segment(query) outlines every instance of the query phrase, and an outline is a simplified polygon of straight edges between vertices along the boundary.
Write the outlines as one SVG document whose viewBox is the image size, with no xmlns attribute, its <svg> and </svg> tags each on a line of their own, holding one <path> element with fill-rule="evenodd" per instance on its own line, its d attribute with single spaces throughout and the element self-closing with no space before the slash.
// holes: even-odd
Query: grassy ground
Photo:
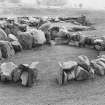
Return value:
<svg viewBox="0 0 105 105">
<path fill-rule="evenodd" d="M 35 85 L 31 88 L 23 88 L 20 86 L 19 86 L 12 84 L 4 84 L 0 83 L 0 105 L 104 105 L 105 103 L 104 98 L 105 100 L 105 77 L 97 77 L 93 80 L 89 80 L 81 82 L 79 82 L 71 81 L 70 83 L 63 86 L 59 86 L 56 82 L 55 80 L 59 67 L 58 62 L 60 61 L 77 60 L 77 57 L 80 55 L 85 55 L 89 57 L 89 59 L 95 59 L 98 54 L 99 53 L 94 50 L 86 48 L 79 48 L 67 46 L 59 46 L 45 47 L 45 46 L 40 49 L 41 50 L 23 51 L 23 52 L 16 55 L 16 56 L 9 60 L 14 62 L 17 64 L 23 63 L 27 63 L 29 64 L 34 61 L 39 61 L 40 63 L 37 68 L 39 69 L 39 73 L 38 80 Z M 94 22 L 97 29 L 97 31 L 91 32 L 92 33 L 98 36 L 102 34 L 104 35 L 104 31 L 105 23 L 104 25 L 105 20 L 104 19 L 105 15 L 102 11 L 94 13 L 94 12 L 93 12 L 76 11 L 71 14 L 74 14 L 79 15 L 84 12 L 88 17 L 89 18 Z M 97 33 L 98 30 L 98 34 Z"/>
</svg>

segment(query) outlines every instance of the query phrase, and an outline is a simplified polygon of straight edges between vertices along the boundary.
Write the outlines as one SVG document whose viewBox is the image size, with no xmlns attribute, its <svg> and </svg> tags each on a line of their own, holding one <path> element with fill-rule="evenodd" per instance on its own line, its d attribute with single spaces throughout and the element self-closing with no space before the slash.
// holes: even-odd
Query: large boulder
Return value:
<svg viewBox="0 0 105 105">
<path fill-rule="evenodd" d="M 103 40 L 101 39 L 95 39 L 94 42 L 94 48 L 99 51 L 101 51 L 105 50 L 105 44 Z"/>
<path fill-rule="evenodd" d="M 46 41 L 46 40 L 44 32 L 40 30 L 34 29 L 35 30 L 30 30 L 30 32 L 33 37 L 33 46 L 38 45 L 36 44 L 43 45 Z"/>
<path fill-rule="evenodd" d="M 18 32 L 18 39 L 20 43 L 21 44 L 23 49 L 27 50 L 32 48 L 33 40 L 34 40 L 33 37 L 30 32 Z"/>
<path fill-rule="evenodd" d="M 20 79 L 22 72 L 22 68 L 21 70 L 19 66 L 15 68 L 12 72 L 12 78 L 13 82 L 18 82 Z"/>
<path fill-rule="evenodd" d="M 89 79 L 89 72 L 83 68 L 79 66 L 78 66 L 75 74 L 76 76 L 76 80 L 85 80 Z"/>
<path fill-rule="evenodd" d="M 79 56 L 78 57 L 78 62 L 79 66 L 80 66 L 85 69 L 85 70 L 90 71 L 90 61 L 88 57 L 83 55 Z"/>
<path fill-rule="evenodd" d="M 69 44 L 71 46 L 75 46 L 79 47 L 80 45 L 80 40 L 81 38 L 80 33 L 71 33 L 67 34 L 69 41 L 68 45 Z"/>
<path fill-rule="evenodd" d="M 15 69 L 14 70 L 12 73 L 13 81 L 16 82 L 21 81 L 21 85 L 24 86 L 31 87 L 37 79 L 38 71 L 36 68 L 36 67 L 38 63 L 39 62 L 32 62 L 32 64 L 28 65 L 30 64 L 21 64 Z"/>
<path fill-rule="evenodd" d="M 12 62 L 7 62 L 9 63 L 2 63 L 0 67 L 1 71 L 0 72 L 1 81 L 8 81 L 12 80 L 12 74 L 13 70 L 18 66 L 16 65 Z"/>
<path fill-rule="evenodd" d="M 18 40 L 18 38 L 12 34 L 9 34 L 8 36 L 9 40 L 11 43 L 14 49 L 15 53 L 20 52 L 22 49 L 22 47 Z"/>
<path fill-rule="evenodd" d="M 13 48 L 10 42 L 6 41 L 0 41 L 0 47 L 3 59 L 4 58 L 9 58 L 13 56 L 14 56 L 15 53 Z"/>
<path fill-rule="evenodd" d="M 105 64 L 101 61 L 97 60 L 99 61 L 95 60 L 92 60 L 91 63 L 91 67 L 94 69 L 95 73 L 96 74 L 101 76 L 105 75 Z"/>
<path fill-rule="evenodd" d="M 59 63 L 60 69 L 58 72 L 57 79 L 59 85 L 63 85 L 65 83 L 69 80 L 71 80 L 75 78 L 75 71 L 77 67 L 78 63 L 77 65 L 77 62 L 73 61 L 69 61 L 67 62 Z"/>
<path fill-rule="evenodd" d="M 43 31 L 45 33 L 48 31 L 51 26 L 51 23 L 49 21 L 48 23 L 42 24 L 38 29 Z"/>
</svg>

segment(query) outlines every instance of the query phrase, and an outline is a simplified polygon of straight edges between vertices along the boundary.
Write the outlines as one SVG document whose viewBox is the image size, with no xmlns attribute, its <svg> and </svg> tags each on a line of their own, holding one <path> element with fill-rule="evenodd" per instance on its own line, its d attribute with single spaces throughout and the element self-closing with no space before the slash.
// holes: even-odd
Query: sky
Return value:
<svg viewBox="0 0 105 105">
<path fill-rule="evenodd" d="M 83 4 L 83 8 L 96 9 L 105 9 L 105 0 L 67 0 L 67 6 L 75 7 L 79 6 L 77 5 L 81 3 Z M 13 3 L 15 6 L 17 3 L 27 5 L 32 5 L 36 4 L 36 0 L 0 0 L 0 3 L 4 3 L 8 4 L 9 3 Z M 45 1 L 43 0 L 42 0 L 40 1 Z"/>
<path fill-rule="evenodd" d="M 68 0 L 69 4 L 72 2 L 72 4 L 76 4 L 83 3 L 83 7 L 87 8 L 100 9 L 105 9 L 105 0 Z"/>
</svg>

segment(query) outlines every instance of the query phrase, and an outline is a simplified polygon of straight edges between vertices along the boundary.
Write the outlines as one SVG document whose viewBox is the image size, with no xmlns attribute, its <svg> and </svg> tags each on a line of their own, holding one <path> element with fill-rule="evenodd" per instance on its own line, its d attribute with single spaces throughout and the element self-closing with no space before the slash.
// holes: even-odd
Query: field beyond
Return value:
<svg viewBox="0 0 105 105">
<path fill-rule="evenodd" d="M 56 82 L 56 78 L 57 72 L 59 68 L 58 62 L 60 61 L 77 60 L 78 55 L 85 55 L 89 57 L 89 59 L 93 59 L 97 57 L 98 56 L 98 52 L 92 49 L 86 48 L 82 48 L 66 46 L 53 46 L 49 47 L 44 45 L 41 49 L 28 51 L 24 51 L 18 54 L 14 57 L 7 61 L 12 61 L 18 65 L 19 64 L 24 63 L 28 63 L 29 64 L 34 61 L 39 61 L 40 63 L 37 68 L 38 68 L 39 72 L 38 79 L 37 83 L 31 88 L 23 88 L 17 85 L 7 83 L 7 84 L 0 83 L 0 105 L 105 105 L 105 77 L 97 77 L 93 80 L 82 81 L 80 82 L 72 81 L 69 83 L 63 86 L 59 86 Z M 55 16 L 59 14 L 61 16 L 69 16 L 73 17 L 75 16 L 79 16 L 82 14 L 86 15 L 89 20 L 94 23 L 94 25 L 97 30 L 93 31 L 88 32 L 90 31 L 85 32 L 85 34 L 93 36 L 94 35 L 99 36 L 97 37 L 104 36 L 105 32 L 105 11 L 75 10 L 56 10 L 58 11 L 52 10 L 42 11 L 36 10 L 36 14 L 41 16 L 48 15 Z M 35 14 L 35 11 L 33 11 L 33 14 Z"/>
</svg>

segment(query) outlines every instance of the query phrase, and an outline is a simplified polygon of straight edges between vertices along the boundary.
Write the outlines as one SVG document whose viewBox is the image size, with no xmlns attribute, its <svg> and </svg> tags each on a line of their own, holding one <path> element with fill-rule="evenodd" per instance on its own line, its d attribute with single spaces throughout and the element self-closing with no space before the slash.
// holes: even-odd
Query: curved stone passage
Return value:
<svg viewBox="0 0 105 105">
<path fill-rule="evenodd" d="M 99 93 L 103 92 L 105 89 L 101 89 L 105 87 L 104 86 L 100 85 L 105 83 L 103 78 L 99 79 L 95 79 L 94 81 L 90 81 L 90 80 L 83 82 L 76 82 L 74 81 L 64 86 L 59 86 L 55 81 L 57 70 L 59 70 L 59 67 L 58 62 L 61 61 L 76 60 L 78 55 L 85 55 L 89 57 L 90 59 L 94 59 L 99 54 L 94 49 L 82 48 L 66 46 L 57 46 L 47 47 L 43 46 L 41 50 L 29 51 L 24 51 L 21 53 L 20 53 L 10 60 L 17 64 L 26 63 L 30 64 L 33 61 L 39 61 L 40 63 L 38 66 L 39 71 L 38 82 L 31 88 L 22 88 L 13 84 L 5 84 L 5 85 L 0 83 L 0 104 L 9 104 L 20 105 L 63 105 L 69 105 L 69 102 L 71 102 L 70 105 L 74 104 L 78 102 L 84 102 L 84 104 L 86 100 L 90 100 L 92 99 L 88 97 L 90 97 L 94 98 L 94 94 L 101 95 L 97 93 L 100 92 Z"/>
</svg>

